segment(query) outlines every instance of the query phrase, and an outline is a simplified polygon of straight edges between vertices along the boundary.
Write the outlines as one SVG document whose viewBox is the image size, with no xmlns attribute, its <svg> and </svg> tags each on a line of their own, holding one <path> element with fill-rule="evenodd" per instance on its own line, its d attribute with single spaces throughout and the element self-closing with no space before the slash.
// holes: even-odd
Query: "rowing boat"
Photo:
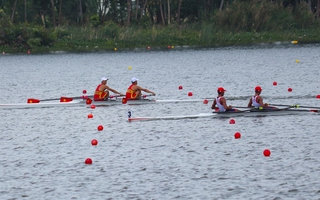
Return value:
<svg viewBox="0 0 320 200">
<path fill-rule="evenodd" d="M 162 100 L 150 99 L 147 98 L 138 100 L 126 100 L 124 103 L 123 98 L 117 98 L 113 99 L 109 99 L 108 101 L 93 101 L 86 105 L 104 106 L 118 105 L 122 104 L 133 105 L 150 104 L 163 103 L 173 103 L 190 102 L 203 102 L 203 100 L 199 99 L 177 100 L 179 99 L 166 100 Z"/>
<path fill-rule="evenodd" d="M 203 113 L 192 115 L 187 115 L 169 116 L 149 117 L 129 117 L 128 120 L 129 122 L 140 121 L 164 120 L 187 119 L 197 118 L 210 117 L 228 117 L 226 118 L 233 117 L 242 116 L 246 117 L 246 116 L 250 117 L 254 116 L 256 117 L 265 116 L 286 115 L 292 115 L 305 113 L 304 114 L 310 113 L 313 114 L 317 114 L 317 110 L 309 110 L 295 109 L 283 108 L 285 109 L 271 110 L 255 110 L 257 109 L 234 112 L 221 112 Z"/>
<path fill-rule="evenodd" d="M 58 101 L 46 102 L 48 101 L 42 102 L 45 100 L 39 101 L 33 101 L 33 103 L 30 103 L 32 101 L 28 101 L 29 103 L 24 103 L 4 104 L 0 104 L 0 109 L 5 109 L 26 108 L 37 108 L 65 106 L 82 106 L 86 104 L 86 100 L 75 100 L 71 98 L 62 98 L 69 101 L 64 101 L 56 102 Z M 159 103 L 168 103 L 189 102 L 202 102 L 202 100 L 200 99 L 178 100 L 158 100 L 145 98 L 140 100 L 128 100 L 124 103 L 122 98 L 112 98 L 107 101 L 95 101 L 89 102 L 91 103 L 86 105 L 91 106 L 91 105 L 100 106 L 108 106 L 125 104 L 130 105 L 152 104 Z"/>
<path fill-rule="evenodd" d="M 83 105 L 82 101 L 72 100 L 74 101 L 66 102 L 48 102 L 30 103 L 24 103 L 6 104 L 0 104 L 0 109 L 8 109 L 25 108 L 38 108 L 53 107 L 70 106 Z"/>
</svg>

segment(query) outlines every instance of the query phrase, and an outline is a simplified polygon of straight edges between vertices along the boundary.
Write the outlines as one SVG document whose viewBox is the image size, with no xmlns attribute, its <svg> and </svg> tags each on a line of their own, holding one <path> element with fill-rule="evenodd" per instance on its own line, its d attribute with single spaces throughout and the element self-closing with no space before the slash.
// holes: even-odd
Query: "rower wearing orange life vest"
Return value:
<svg viewBox="0 0 320 200">
<path fill-rule="evenodd" d="M 154 96 L 156 95 L 155 93 L 147 89 L 141 87 L 137 85 L 139 83 L 137 83 L 139 79 L 135 78 L 132 78 L 131 81 L 132 84 L 128 87 L 126 94 L 126 99 L 140 99 L 141 97 L 141 91 L 148 92 L 146 93 L 150 93 Z"/>
<path fill-rule="evenodd" d="M 227 112 L 232 111 L 230 112 L 239 111 L 236 109 L 232 108 L 232 106 L 231 105 L 227 106 L 226 99 L 222 96 L 224 96 L 224 92 L 226 91 L 223 87 L 219 87 L 217 90 L 218 94 L 219 95 L 215 98 L 211 108 L 216 110 L 216 112 Z"/>
<path fill-rule="evenodd" d="M 113 89 L 108 86 L 107 85 L 107 81 L 108 79 L 106 77 L 102 77 L 101 80 L 101 84 L 98 85 L 95 91 L 94 96 L 94 100 L 97 101 L 103 101 L 108 99 L 109 97 L 109 91 L 113 91 L 112 92 L 123 96 L 123 94 Z"/>
<path fill-rule="evenodd" d="M 255 89 L 255 95 L 250 98 L 248 105 L 248 107 L 253 107 L 261 109 L 268 108 L 268 109 L 270 108 L 274 109 L 276 107 L 272 107 L 265 103 L 264 105 L 263 100 L 263 99 L 260 95 L 262 91 L 262 88 L 260 86 L 256 86 Z"/>
</svg>

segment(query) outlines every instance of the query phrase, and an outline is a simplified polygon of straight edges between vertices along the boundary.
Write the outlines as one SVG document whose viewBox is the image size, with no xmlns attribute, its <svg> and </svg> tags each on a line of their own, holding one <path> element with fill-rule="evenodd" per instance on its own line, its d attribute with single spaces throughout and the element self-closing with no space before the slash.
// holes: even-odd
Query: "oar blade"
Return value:
<svg viewBox="0 0 320 200">
<path fill-rule="evenodd" d="M 29 98 L 28 100 L 27 98 L 27 103 L 38 103 L 41 101 L 39 99 Z"/>
</svg>

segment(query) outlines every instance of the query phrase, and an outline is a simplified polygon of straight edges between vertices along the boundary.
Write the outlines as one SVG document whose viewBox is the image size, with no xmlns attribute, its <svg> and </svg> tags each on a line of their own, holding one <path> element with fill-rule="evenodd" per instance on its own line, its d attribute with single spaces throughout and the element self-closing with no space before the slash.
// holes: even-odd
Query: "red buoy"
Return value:
<svg viewBox="0 0 320 200">
<path fill-rule="evenodd" d="M 288 90 L 288 92 L 292 92 L 292 88 L 289 87 Z"/>
<path fill-rule="evenodd" d="M 230 119 L 229 122 L 231 124 L 235 124 L 235 120 L 234 119 Z"/>
<path fill-rule="evenodd" d="M 91 106 L 91 109 L 95 109 L 95 105 L 93 103 Z"/>
<path fill-rule="evenodd" d="M 91 142 L 92 145 L 95 146 L 99 143 L 98 142 L 96 139 L 93 139 Z"/>
<path fill-rule="evenodd" d="M 87 117 L 89 118 L 93 118 L 93 114 L 90 113 L 90 115 L 89 113 Z"/>
<path fill-rule="evenodd" d="M 100 125 L 97 127 L 98 131 L 102 131 L 103 130 L 103 126 L 101 125 Z"/>
<path fill-rule="evenodd" d="M 234 135 L 235 139 L 239 139 L 241 136 L 240 132 L 236 132 Z"/>
<path fill-rule="evenodd" d="M 82 93 L 85 94 L 88 92 L 85 90 L 83 90 Z"/>
<path fill-rule="evenodd" d="M 188 96 L 193 96 L 193 94 L 194 93 L 190 92 L 189 91 Z"/>
<path fill-rule="evenodd" d="M 274 86 L 277 86 L 277 82 L 275 80 L 273 83 Z"/>
<path fill-rule="evenodd" d="M 91 158 L 87 158 L 85 161 L 85 164 L 92 164 L 92 159 Z"/>
<path fill-rule="evenodd" d="M 206 98 L 203 102 L 204 104 L 208 104 L 208 100 Z"/>
<path fill-rule="evenodd" d="M 271 153 L 269 149 L 265 149 L 263 152 L 264 156 L 268 157 L 272 154 Z"/>
<path fill-rule="evenodd" d="M 181 86 L 179 86 L 179 90 L 182 90 L 184 88 Z"/>
<path fill-rule="evenodd" d="M 320 99 L 320 95 L 319 93 L 316 97 L 316 98 Z"/>
</svg>

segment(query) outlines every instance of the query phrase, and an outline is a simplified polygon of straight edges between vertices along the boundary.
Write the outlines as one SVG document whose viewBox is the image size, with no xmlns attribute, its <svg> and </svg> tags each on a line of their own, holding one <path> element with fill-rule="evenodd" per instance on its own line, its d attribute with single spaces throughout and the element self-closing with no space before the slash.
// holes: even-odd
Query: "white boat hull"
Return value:
<svg viewBox="0 0 320 200">
<path fill-rule="evenodd" d="M 181 100 L 160 100 L 150 99 L 132 100 L 127 100 L 127 102 L 125 103 L 122 102 L 122 98 L 119 98 L 115 100 L 101 101 L 94 101 L 90 104 L 87 105 L 103 106 L 107 106 L 124 104 L 131 105 L 151 104 L 162 103 L 171 103 L 188 102 L 200 102 L 204 101 L 199 99 Z M 85 102 L 84 100 L 83 102 Z"/>
<path fill-rule="evenodd" d="M 128 122 L 141 121 L 164 120 L 184 119 L 193 118 L 214 117 L 228 117 L 226 118 L 233 117 L 241 116 L 248 117 L 253 117 L 268 116 L 285 115 L 306 114 L 308 113 L 313 114 L 317 114 L 317 112 L 310 110 L 290 109 L 285 109 L 281 110 L 282 109 L 275 111 L 249 111 L 251 110 L 240 112 L 224 112 L 218 113 L 220 112 L 207 113 L 203 113 L 192 115 L 169 116 L 151 117 L 140 117 L 128 118 Z"/>
<path fill-rule="evenodd" d="M 7 104 L 0 104 L 0 109 L 9 109 L 26 108 L 37 108 L 54 107 L 70 106 L 74 106 L 83 105 L 82 102 L 83 101 L 79 101 L 73 100 L 75 101 L 67 102 L 48 102 L 30 103 L 25 103 Z"/>
</svg>

